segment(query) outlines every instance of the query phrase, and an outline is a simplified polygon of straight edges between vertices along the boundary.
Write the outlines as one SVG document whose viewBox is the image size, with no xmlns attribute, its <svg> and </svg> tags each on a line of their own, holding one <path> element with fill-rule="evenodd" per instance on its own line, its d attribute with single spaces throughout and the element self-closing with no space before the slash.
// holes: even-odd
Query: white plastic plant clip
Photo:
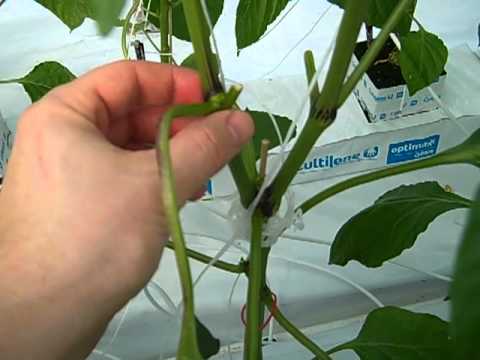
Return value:
<svg viewBox="0 0 480 360">
<path fill-rule="evenodd" d="M 283 232 L 293 226 L 295 229 L 302 230 L 304 227 L 302 212 L 295 210 L 295 196 L 293 190 L 288 190 L 285 195 L 281 207 L 275 216 L 270 218 L 264 228 L 264 235 L 266 236 L 262 244 L 263 247 L 270 247 L 276 243 L 281 236 Z"/>
</svg>

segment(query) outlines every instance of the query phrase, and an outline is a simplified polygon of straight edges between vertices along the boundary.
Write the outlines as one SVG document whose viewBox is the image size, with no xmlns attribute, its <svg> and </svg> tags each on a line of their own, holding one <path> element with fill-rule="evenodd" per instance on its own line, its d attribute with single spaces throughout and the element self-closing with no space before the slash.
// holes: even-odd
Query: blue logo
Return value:
<svg viewBox="0 0 480 360">
<path fill-rule="evenodd" d="M 299 170 L 305 172 L 315 171 L 327 169 L 331 169 L 363 160 L 372 160 L 377 159 L 380 151 L 378 146 L 373 146 L 373 147 L 365 149 L 362 151 L 357 153 L 342 155 L 328 155 L 316 157 L 305 162 Z"/>
<path fill-rule="evenodd" d="M 434 135 L 429 137 L 421 139 L 414 139 L 392 144 L 389 145 L 387 160 L 387 164 L 394 164 L 403 162 L 408 161 L 415 160 L 434 155 L 437 153 L 440 136 L 438 135 Z"/>
</svg>

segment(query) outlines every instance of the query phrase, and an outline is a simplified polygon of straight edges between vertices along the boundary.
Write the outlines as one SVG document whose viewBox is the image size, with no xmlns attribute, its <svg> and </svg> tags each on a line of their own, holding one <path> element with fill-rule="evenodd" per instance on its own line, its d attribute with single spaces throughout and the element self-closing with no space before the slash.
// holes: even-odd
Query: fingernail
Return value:
<svg viewBox="0 0 480 360">
<path fill-rule="evenodd" d="M 249 140 L 253 133 L 253 128 L 252 121 L 247 114 L 236 111 L 231 113 L 227 120 L 227 126 L 232 134 L 233 139 L 236 143 L 241 144 L 245 143 Z"/>
</svg>

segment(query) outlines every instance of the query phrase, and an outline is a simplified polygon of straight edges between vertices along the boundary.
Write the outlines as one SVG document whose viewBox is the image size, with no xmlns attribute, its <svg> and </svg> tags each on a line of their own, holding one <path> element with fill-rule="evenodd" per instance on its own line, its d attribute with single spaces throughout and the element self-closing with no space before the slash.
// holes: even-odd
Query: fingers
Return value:
<svg viewBox="0 0 480 360">
<path fill-rule="evenodd" d="M 203 119 L 193 122 L 170 140 L 172 163 L 176 181 L 179 201 L 182 203 L 193 197 L 200 187 L 204 184 L 238 153 L 243 145 L 250 139 L 254 131 L 253 122 L 247 114 L 242 112 L 225 111 L 213 114 Z"/>
<path fill-rule="evenodd" d="M 168 105 L 180 103 L 202 102 L 201 84 L 198 75 L 191 70 L 173 66 L 142 61 L 123 61 L 104 66 L 92 71 L 72 82 L 56 89 L 46 96 L 45 102 L 50 97 L 54 97 L 95 125 L 108 137 L 112 132 L 117 138 L 121 132 L 120 138 L 152 138 L 159 118 Z"/>
</svg>

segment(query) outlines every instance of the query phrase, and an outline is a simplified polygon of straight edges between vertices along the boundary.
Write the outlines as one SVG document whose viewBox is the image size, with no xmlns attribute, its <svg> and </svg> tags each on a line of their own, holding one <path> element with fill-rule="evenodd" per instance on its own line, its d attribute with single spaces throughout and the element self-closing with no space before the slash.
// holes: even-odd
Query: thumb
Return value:
<svg viewBox="0 0 480 360">
<path fill-rule="evenodd" d="M 176 181 L 179 202 L 182 203 L 193 196 L 205 183 L 234 157 L 251 137 L 254 131 L 253 123 L 249 115 L 243 112 L 235 111 L 222 111 L 193 122 L 170 140 L 172 163 Z"/>
</svg>

